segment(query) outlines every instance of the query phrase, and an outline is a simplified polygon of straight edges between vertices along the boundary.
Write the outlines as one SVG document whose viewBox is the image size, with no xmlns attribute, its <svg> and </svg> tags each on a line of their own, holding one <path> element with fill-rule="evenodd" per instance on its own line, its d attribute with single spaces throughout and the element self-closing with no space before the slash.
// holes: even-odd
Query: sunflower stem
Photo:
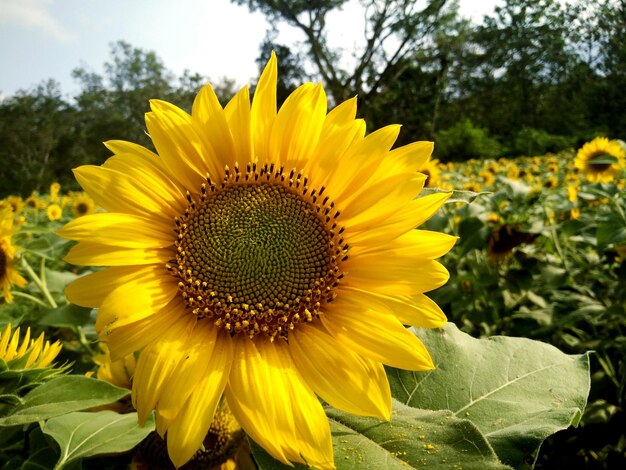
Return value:
<svg viewBox="0 0 626 470">
<path fill-rule="evenodd" d="M 569 276 L 570 273 L 566 258 L 563 253 L 563 250 L 557 236 L 555 225 L 550 218 L 544 206 L 544 213 L 549 223 L 549 227 L 552 240 L 554 244 L 558 255 L 563 266 L 565 270 Z"/>
<path fill-rule="evenodd" d="M 50 306 L 41 300 L 29 294 L 17 291 L 12 291 L 12 295 L 15 297 L 19 297 L 27 299 L 39 305 L 47 308 Z"/>
<path fill-rule="evenodd" d="M 96 355 L 98 353 L 93 350 L 93 349 L 89 343 L 89 342 L 84 332 L 84 329 L 79 325 L 77 325 L 74 329 L 78 336 L 79 342 L 92 357 Z"/>
<path fill-rule="evenodd" d="M 42 257 L 41 264 L 41 271 L 43 274 L 41 278 L 36 274 L 30 265 L 27 261 L 25 257 L 21 258 L 22 265 L 28 275 L 41 291 L 52 308 L 57 308 L 58 306 L 54 299 L 49 291 L 45 282 L 45 261 Z"/>
</svg>

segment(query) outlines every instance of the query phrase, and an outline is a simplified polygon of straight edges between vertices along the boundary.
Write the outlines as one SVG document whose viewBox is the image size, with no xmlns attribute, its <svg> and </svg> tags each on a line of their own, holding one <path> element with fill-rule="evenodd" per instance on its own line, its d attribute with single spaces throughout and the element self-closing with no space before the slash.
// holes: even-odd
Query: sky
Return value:
<svg viewBox="0 0 626 470">
<path fill-rule="evenodd" d="M 70 97 L 78 92 L 78 85 L 71 76 L 71 70 L 80 67 L 99 74 L 103 74 L 103 64 L 110 59 L 110 45 L 120 39 L 144 50 L 156 52 L 167 68 L 179 77 L 186 69 L 215 81 L 227 77 L 234 79 L 240 86 L 254 80 L 258 73 L 256 62 L 259 47 L 269 26 L 261 12 L 251 13 L 247 7 L 236 5 L 226 0 L 0 0 L 0 98 L 9 96 L 20 89 L 30 89 L 51 78 L 59 82 L 64 96 Z M 357 5 L 356 0 L 350 0 L 344 11 L 330 16 L 328 24 L 331 45 L 338 45 L 350 49 L 362 35 L 362 22 L 359 15 L 354 14 Z M 480 22 L 484 15 L 492 13 L 494 7 L 500 0 L 460 0 L 461 14 Z M 282 28 L 278 42 L 290 44 L 302 39 L 299 32 L 288 28 Z"/>
</svg>

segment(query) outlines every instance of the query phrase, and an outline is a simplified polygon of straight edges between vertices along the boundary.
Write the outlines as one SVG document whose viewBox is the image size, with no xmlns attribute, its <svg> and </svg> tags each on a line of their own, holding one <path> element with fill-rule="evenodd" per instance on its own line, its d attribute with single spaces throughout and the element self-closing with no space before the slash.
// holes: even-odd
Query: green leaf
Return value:
<svg viewBox="0 0 626 470">
<path fill-rule="evenodd" d="M 626 244 L 626 227 L 619 221 L 612 220 L 598 225 L 596 233 L 598 249 L 601 250 L 611 244 Z"/>
<path fill-rule="evenodd" d="M 44 433 L 52 437 L 59 445 L 61 449 L 61 456 L 55 468 L 61 468 L 71 461 L 102 454 L 117 453 L 128 451 L 144 439 L 154 428 L 154 422 L 152 416 L 143 427 L 139 425 L 136 413 L 120 414 L 110 411 L 101 411 L 96 413 L 82 412 L 75 412 L 49 419 L 43 429 Z"/>
<path fill-rule="evenodd" d="M 78 306 L 73 304 L 69 304 L 58 308 L 50 310 L 39 319 L 39 325 L 72 328 L 77 326 L 81 326 L 85 324 L 89 321 L 92 309 Z"/>
<path fill-rule="evenodd" d="M 0 426 L 9 426 L 25 424 L 47 419 L 67 413 L 86 409 L 111 403 L 120 399 L 129 394 L 129 390 L 112 385 L 107 382 L 83 376 L 74 375 L 55 378 L 31 390 L 23 399 L 22 404 L 11 410 L 9 414 L 0 418 Z"/>
<path fill-rule="evenodd" d="M 613 164 L 618 162 L 617 158 L 611 155 L 605 154 L 604 154 L 592 158 L 587 161 L 588 164 L 595 165 L 608 165 Z"/>
<path fill-rule="evenodd" d="M 435 410 L 451 410 L 457 417 L 470 419 L 483 433 L 503 462 L 517 468 L 532 468 L 541 444 L 546 437 L 571 425 L 577 425 L 585 407 L 590 385 L 588 354 L 573 356 L 567 355 L 550 345 L 524 338 L 498 337 L 477 340 L 462 332 L 451 322 L 443 328 L 435 330 L 414 330 L 430 351 L 437 368 L 429 374 L 390 369 L 388 374 L 393 396 L 407 405 Z"/>
<path fill-rule="evenodd" d="M 356 416 L 328 407 L 326 409 L 332 434 L 335 463 L 338 470 L 367 469 L 453 468 L 474 469 L 501 469 L 508 468 L 499 461 L 490 445 L 474 424 L 467 420 L 454 417 L 450 411 L 417 410 L 394 400 L 391 421 L 387 422 L 372 418 Z M 291 468 L 275 460 L 254 443 L 251 447 L 260 470 L 275 470 Z M 302 465 L 295 468 L 307 468 Z"/>
<path fill-rule="evenodd" d="M 420 197 L 436 193 L 452 193 L 451 197 L 445 203 L 455 203 L 460 202 L 469 204 L 476 200 L 479 196 L 493 194 L 490 192 L 476 192 L 465 190 L 446 190 L 438 188 L 423 188 L 420 194 Z"/>
</svg>

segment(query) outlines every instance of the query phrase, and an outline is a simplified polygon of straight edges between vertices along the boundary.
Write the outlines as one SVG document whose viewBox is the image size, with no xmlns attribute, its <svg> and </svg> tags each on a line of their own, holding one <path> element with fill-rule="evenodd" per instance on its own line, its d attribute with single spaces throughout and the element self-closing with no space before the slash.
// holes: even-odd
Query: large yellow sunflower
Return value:
<svg viewBox="0 0 626 470">
<path fill-rule="evenodd" d="M 10 207 L 0 208 L 0 287 L 3 293 L 5 301 L 10 304 L 13 300 L 13 296 L 10 291 L 11 285 L 16 285 L 19 287 L 23 287 L 28 283 L 17 271 L 15 267 L 15 254 L 17 249 L 12 243 L 12 238 L 17 229 L 14 228 L 13 220 L 14 214 Z"/>
<path fill-rule="evenodd" d="M 617 140 L 610 140 L 605 137 L 598 137 L 584 144 L 577 154 L 574 161 L 575 167 L 582 171 L 586 175 L 586 179 L 591 182 L 603 182 L 607 183 L 618 177 L 624 168 L 626 168 L 626 152 Z"/>
<path fill-rule="evenodd" d="M 132 397 L 142 423 L 155 408 L 157 431 L 166 438 L 170 457 L 178 467 L 190 459 L 202 443 L 222 394 L 243 430 L 281 462 L 303 462 L 319 468 L 334 467 L 329 425 L 317 395 L 333 406 L 357 414 L 390 419 L 391 396 L 383 364 L 410 370 L 429 370 L 434 364 L 421 342 L 403 326 L 439 327 L 446 319 L 436 304 L 423 294 L 446 283 L 449 273 L 435 259 L 449 251 L 457 238 L 445 234 L 413 229 L 435 213 L 449 195 L 441 193 L 418 198 L 425 176 L 415 172 L 429 159 L 433 143 L 419 142 L 391 150 L 400 128 L 394 124 L 365 136 L 365 123 L 356 117 L 356 99 L 347 100 L 328 113 L 323 86 L 306 83 L 293 92 L 278 111 L 276 104 L 277 63 L 273 55 L 259 80 L 252 105 L 246 86 L 222 109 L 211 86 L 204 86 L 194 101 L 191 115 L 168 103 L 154 99 L 145 121 L 158 155 L 138 145 L 117 140 L 105 144 L 115 154 L 101 166 L 80 166 L 74 173 L 84 189 L 105 212 L 83 216 L 67 224 L 60 235 L 79 242 L 66 257 L 70 263 L 110 267 L 79 279 L 69 286 L 65 294 L 74 303 L 99 309 L 96 327 L 115 359 L 141 349 L 133 382 Z"/>
</svg>

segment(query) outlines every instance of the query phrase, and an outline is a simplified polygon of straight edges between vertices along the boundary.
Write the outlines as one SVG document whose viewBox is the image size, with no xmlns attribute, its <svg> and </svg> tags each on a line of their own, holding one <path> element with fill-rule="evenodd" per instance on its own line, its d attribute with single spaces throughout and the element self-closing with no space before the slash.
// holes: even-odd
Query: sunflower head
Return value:
<svg viewBox="0 0 626 470">
<path fill-rule="evenodd" d="M 47 208 L 46 212 L 47 216 L 50 221 L 55 221 L 61 219 L 61 218 L 63 214 L 62 208 L 57 204 L 50 204 Z"/>
<path fill-rule="evenodd" d="M 176 467 L 185 464 L 202 445 L 224 394 L 234 416 L 245 432 L 278 460 L 328 468 L 334 467 L 329 426 L 318 396 L 335 407 L 353 413 L 390 419 L 391 397 L 383 364 L 414 370 L 432 369 L 433 363 L 422 343 L 403 326 L 440 327 L 446 320 L 438 306 L 423 294 L 446 283 L 449 273 L 435 260 L 450 250 L 457 238 L 416 228 L 440 208 L 450 195 L 442 192 L 419 197 L 426 178 L 417 171 L 430 159 L 433 143 L 419 142 L 392 149 L 400 126 L 389 126 L 366 135 L 364 122 L 356 117 L 356 99 L 348 100 L 329 112 L 323 86 L 307 83 L 295 90 L 278 110 L 276 105 L 277 63 L 273 54 L 259 81 L 251 104 L 246 86 L 223 108 L 209 84 L 200 90 L 190 114 L 166 102 L 153 100 L 145 121 L 157 153 L 130 142 L 112 141 L 105 144 L 115 154 L 102 165 L 76 168 L 75 175 L 87 194 L 105 211 L 74 219 L 58 233 L 77 242 L 65 259 L 76 264 L 108 267 L 71 283 L 65 293 L 73 303 L 98 308 L 96 328 L 115 360 L 140 350 L 132 385 L 132 399 L 142 423 L 155 408 L 157 433 L 166 438 L 168 453 Z"/>
<path fill-rule="evenodd" d="M 425 186 L 429 188 L 434 188 L 439 186 L 440 178 L 439 159 L 429 159 L 419 170 L 419 172 L 427 176 L 425 183 Z"/>
<path fill-rule="evenodd" d="M 598 137 L 584 144 L 577 154 L 574 161 L 575 167 L 584 173 L 588 181 L 593 182 L 610 182 L 618 177 L 626 166 L 626 151 L 621 143 L 616 140 L 610 140 L 605 137 Z"/>
<path fill-rule="evenodd" d="M 80 217 L 86 215 L 91 214 L 95 212 L 95 204 L 92 198 L 85 194 L 80 194 L 74 198 L 72 202 L 72 213 L 74 217 Z"/>
<path fill-rule="evenodd" d="M 20 327 L 13 330 L 10 323 L 0 333 L 0 393 L 20 393 L 43 381 L 53 377 L 65 371 L 68 367 L 55 368 L 52 363 L 61 350 L 61 343 L 57 341 L 53 343 L 46 340 L 43 333 L 36 339 L 31 339 L 30 326 L 22 338 L 20 334 Z"/>
</svg>

